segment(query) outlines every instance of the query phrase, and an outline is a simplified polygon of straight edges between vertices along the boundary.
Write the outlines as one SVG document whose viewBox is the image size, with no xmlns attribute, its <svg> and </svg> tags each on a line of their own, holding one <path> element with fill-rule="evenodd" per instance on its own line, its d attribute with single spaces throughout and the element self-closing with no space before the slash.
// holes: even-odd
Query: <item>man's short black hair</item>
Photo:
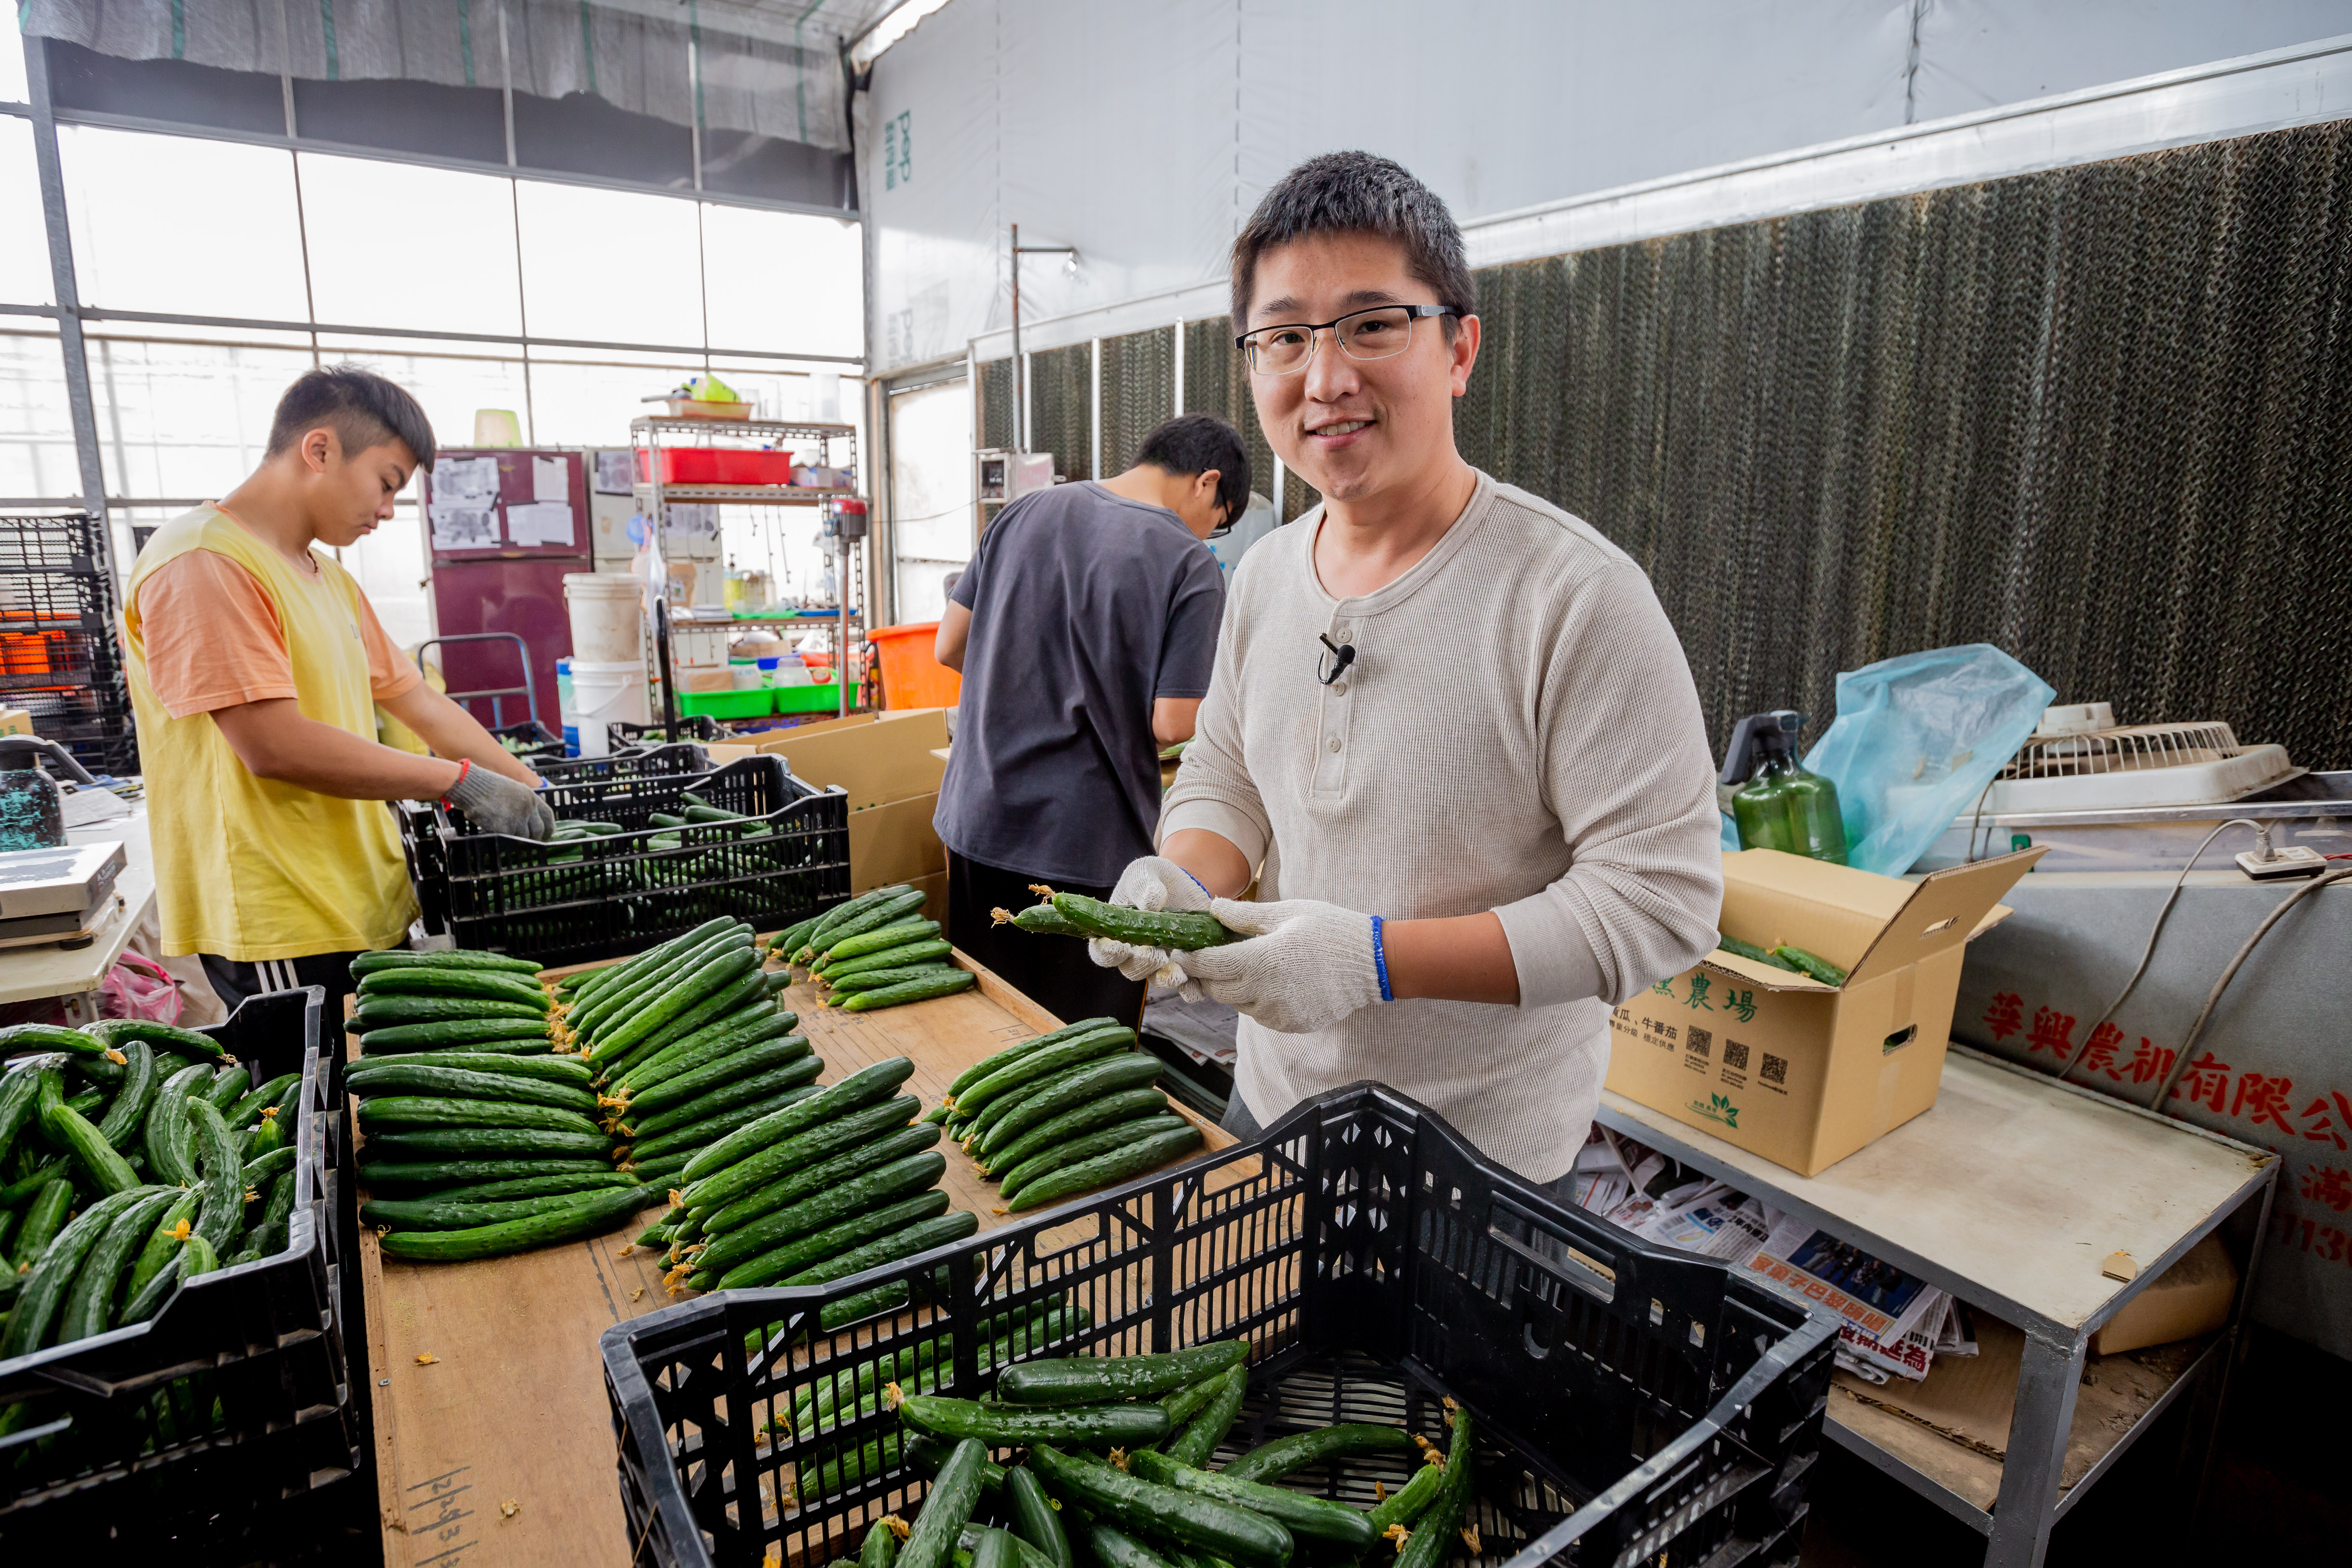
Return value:
<svg viewBox="0 0 2352 1568">
<path fill-rule="evenodd" d="M 356 364 L 345 363 L 313 370 L 298 378 L 281 396 L 274 415 L 266 455 L 275 457 L 293 447 L 307 431 L 324 426 L 333 428 L 348 458 L 396 437 L 409 447 L 420 467 L 431 468 L 437 448 L 430 422 L 413 395 L 394 382 Z"/>
<path fill-rule="evenodd" d="M 1231 254 L 1232 331 L 1247 332 L 1255 262 L 1265 250 L 1318 233 L 1364 233 L 1391 241 L 1402 248 L 1410 275 L 1433 290 L 1435 300 L 1466 316 L 1475 312 L 1475 290 L 1460 232 L 1444 201 L 1393 161 L 1359 151 L 1325 153 L 1297 166 L 1268 190 L 1234 241 Z M 1440 318 L 1450 342 L 1457 323 L 1454 317 Z"/>
<path fill-rule="evenodd" d="M 1238 430 L 1223 419 L 1202 412 L 1178 416 L 1159 425 L 1145 437 L 1135 459 L 1138 465 L 1151 464 L 1176 475 L 1192 476 L 1215 469 L 1220 474 L 1216 500 L 1224 508 L 1226 524 L 1236 521 L 1246 508 L 1251 487 L 1250 459 Z"/>
</svg>

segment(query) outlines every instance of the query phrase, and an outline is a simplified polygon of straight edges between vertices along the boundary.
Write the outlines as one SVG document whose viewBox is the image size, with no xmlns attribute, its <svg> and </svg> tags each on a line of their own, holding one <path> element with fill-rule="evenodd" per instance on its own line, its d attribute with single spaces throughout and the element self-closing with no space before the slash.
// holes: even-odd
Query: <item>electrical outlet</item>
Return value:
<svg viewBox="0 0 2352 1568">
<path fill-rule="evenodd" d="M 2258 882 L 2315 876 L 2326 869 L 2328 863 L 2325 857 L 2311 848 L 2296 846 L 2277 849 L 2273 858 L 2265 861 L 2257 850 L 2242 852 L 2236 856 L 2237 862 L 2251 879 Z"/>
</svg>

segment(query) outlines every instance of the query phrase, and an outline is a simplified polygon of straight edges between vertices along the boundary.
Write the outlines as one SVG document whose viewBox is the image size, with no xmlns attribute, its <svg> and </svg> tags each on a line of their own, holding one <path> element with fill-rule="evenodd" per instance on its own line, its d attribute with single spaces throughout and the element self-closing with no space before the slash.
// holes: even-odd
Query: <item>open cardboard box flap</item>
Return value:
<svg viewBox="0 0 2352 1568">
<path fill-rule="evenodd" d="M 1965 942 L 2010 912 L 1997 901 L 2047 850 L 2038 847 L 1931 873 L 1916 884 L 1774 850 L 1756 849 L 1725 853 L 1724 933 L 1765 947 L 1790 942 L 1848 970 L 1847 986 L 1859 984 Z M 1835 990 L 1810 978 L 1717 950 L 1705 961 L 1708 966 L 1776 991 Z"/>
</svg>

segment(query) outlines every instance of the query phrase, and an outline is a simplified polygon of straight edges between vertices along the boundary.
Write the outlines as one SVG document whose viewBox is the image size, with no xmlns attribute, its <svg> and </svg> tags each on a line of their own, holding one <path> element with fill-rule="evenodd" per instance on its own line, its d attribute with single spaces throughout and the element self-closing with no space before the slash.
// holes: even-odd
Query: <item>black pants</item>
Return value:
<svg viewBox="0 0 2352 1568">
<path fill-rule="evenodd" d="M 289 959 L 246 963 L 207 953 L 200 955 L 208 980 L 227 1012 L 233 1014 L 243 1000 L 252 995 L 316 984 L 326 991 L 321 1027 L 331 1037 L 321 1040 L 322 1049 L 331 1050 L 339 1046 L 344 998 L 354 990 L 348 965 L 357 953 L 349 952 L 309 955 Z"/>
<path fill-rule="evenodd" d="M 1105 1016 L 1134 1027 L 1140 1020 L 1147 984 L 1126 979 L 1118 970 L 1094 964 L 1082 940 L 1028 932 L 1010 924 L 994 924 L 991 911 L 998 907 L 1014 912 L 1038 900 L 1029 885 L 1045 879 L 972 862 L 950 851 L 949 855 L 949 935 L 955 945 L 1064 1022 Z M 1110 889 L 1055 882 L 1055 889 L 1106 900 Z"/>
</svg>

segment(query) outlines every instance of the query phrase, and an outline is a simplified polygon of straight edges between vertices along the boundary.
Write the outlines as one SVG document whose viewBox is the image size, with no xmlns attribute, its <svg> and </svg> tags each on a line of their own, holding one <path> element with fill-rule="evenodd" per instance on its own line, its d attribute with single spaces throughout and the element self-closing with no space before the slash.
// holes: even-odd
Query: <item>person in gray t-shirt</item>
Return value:
<svg viewBox="0 0 2352 1568">
<path fill-rule="evenodd" d="M 1239 517 L 1250 490 L 1249 461 L 1238 433 L 1223 419 L 1195 413 L 1167 421 L 1146 437 L 1134 467 L 1108 480 L 1062 485 L 1017 499 L 996 516 L 950 595 L 937 634 L 937 658 L 964 676 L 955 735 L 934 822 L 950 853 L 949 934 L 959 946 L 1065 1021 L 1106 1014 L 1131 1023 L 1139 1016 L 1145 986 L 1090 963 L 1083 943 L 994 926 L 990 911 L 1035 902 L 1031 883 L 1104 898 L 1128 862 L 1150 851 L 1160 805 L 1160 748 L 1191 737 L 1199 703 L 1208 690 L 1224 600 L 1221 570 L 1203 541 Z"/>
</svg>

